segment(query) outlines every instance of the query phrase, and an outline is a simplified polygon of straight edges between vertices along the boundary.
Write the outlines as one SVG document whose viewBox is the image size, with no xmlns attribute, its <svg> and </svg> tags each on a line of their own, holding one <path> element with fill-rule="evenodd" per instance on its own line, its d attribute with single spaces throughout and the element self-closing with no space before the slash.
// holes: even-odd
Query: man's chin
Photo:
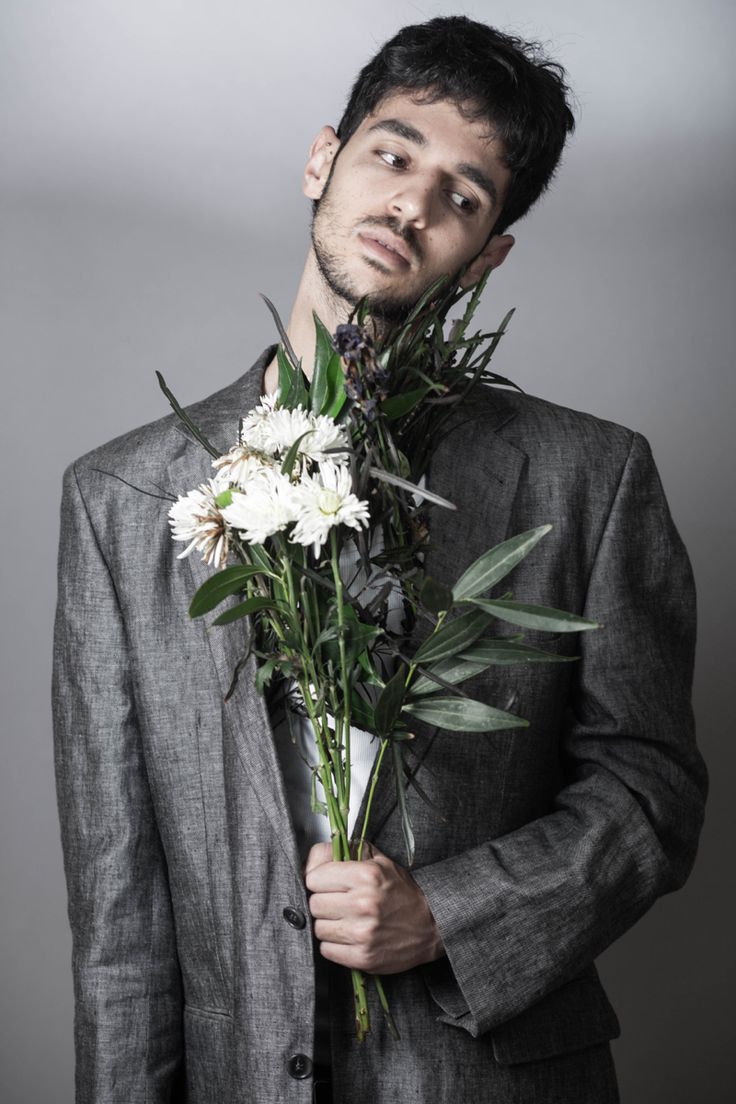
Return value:
<svg viewBox="0 0 736 1104">
<path fill-rule="evenodd" d="M 379 293 L 368 292 L 365 297 L 371 317 L 377 322 L 387 325 L 396 325 L 404 322 L 411 312 L 417 300 L 413 299 L 409 301 L 385 297 Z M 357 300 L 352 305 L 357 306 Z"/>
</svg>

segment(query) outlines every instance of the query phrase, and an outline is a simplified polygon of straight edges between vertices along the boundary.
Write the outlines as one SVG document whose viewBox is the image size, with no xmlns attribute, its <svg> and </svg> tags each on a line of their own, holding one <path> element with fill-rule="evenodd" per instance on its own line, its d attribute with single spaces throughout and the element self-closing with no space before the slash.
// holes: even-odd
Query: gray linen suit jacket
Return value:
<svg viewBox="0 0 736 1104">
<path fill-rule="evenodd" d="M 486 547 L 548 520 L 555 528 L 505 583 L 519 600 L 556 606 L 599 619 L 606 627 L 580 636 L 527 634 L 552 650 L 581 657 L 575 663 L 495 668 L 473 680 L 472 694 L 529 718 L 530 728 L 485 735 L 416 730 L 417 777 L 437 810 L 410 796 L 417 841 L 414 875 L 427 897 L 448 953 L 440 961 L 384 979 L 402 1041 L 392 1042 L 375 1007 L 373 1035 L 360 1047 L 352 1037 L 349 975 L 334 969 L 331 1022 L 336 1102 L 451 1101 L 461 1104 L 605 1104 L 618 1098 L 608 1042 L 620 1030 L 592 961 L 662 895 L 683 885 L 694 859 L 708 783 L 694 740 L 690 696 L 694 635 L 694 598 L 690 564 L 672 521 L 646 441 L 625 428 L 527 396 L 493 390 L 460 413 L 432 462 L 427 485 L 458 504 L 457 514 L 434 508 L 427 568 L 450 585 Z M 178 561 L 167 523 L 169 500 L 212 475 L 209 458 L 173 414 L 104 445 L 70 465 L 64 476 L 53 694 L 57 782 L 73 942 L 78 1102 L 296 1103 L 310 1100 L 309 1064 L 291 1059 L 312 1054 L 314 1014 L 313 945 L 307 899 L 268 717 L 248 667 L 232 700 L 222 701 L 250 630 L 243 622 L 213 631 L 187 617 L 188 602 L 210 571 L 194 556 Z M 193 419 L 224 452 L 236 439 L 238 416 L 256 403 L 269 349 L 243 378 L 190 409 Z M 389 772 L 379 784 L 370 834 L 378 847 L 401 863 L 405 860 Z M 283 910 L 305 917 L 303 929 L 288 922 Z"/>
</svg>

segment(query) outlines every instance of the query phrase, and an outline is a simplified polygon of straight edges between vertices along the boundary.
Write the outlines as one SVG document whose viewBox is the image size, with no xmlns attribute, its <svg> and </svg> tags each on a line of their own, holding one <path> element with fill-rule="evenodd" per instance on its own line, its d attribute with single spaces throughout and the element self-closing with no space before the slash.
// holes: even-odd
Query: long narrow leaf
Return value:
<svg viewBox="0 0 736 1104">
<path fill-rule="evenodd" d="M 265 597 L 255 597 L 249 599 L 242 603 L 230 608 L 213 620 L 212 625 L 225 625 L 256 612 L 267 609 L 275 610 L 280 609 L 278 605 L 270 599 Z"/>
<path fill-rule="evenodd" d="M 476 597 L 493 586 L 502 579 L 521 561 L 526 557 L 543 536 L 551 530 L 552 525 L 546 524 L 517 535 L 489 550 L 472 563 L 452 588 L 454 600 L 461 601 Z"/>
<path fill-rule="evenodd" d="M 405 681 L 406 673 L 404 668 L 401 664 L 396 672 L 383 689 L 374 708 L 375 722 L 378 734 L 384 737 L 390 736 L 400 712 L 405 693 Z"/>
<path fill-rule="evenodd" d="M 316 336 L 314 366 L 309 392 L 310 404 L 310 409 L 313 414 L 318 415 L 322 413 L 328 396 L 328 367 L 333 357 L 338 356 L 333 347 L 330 333 L 313 310 L 313 317 Z"/>
<path fill-rule="evenodd" d="M 403 760 L 401 746 L 398 742 L 392 740 L 391 745 L 392 758 L 396 788 L 397 800 L 407 857 L 407 866 L 411 867 L 414 861 L 415 849 L 415 840 L 406 798 L 406 784 L 404 778 Z"/>
<path fill-rule="evenodd" d="M 563 663 L 576 661 L 579 657 L 563 655 L 546 651 L 518 641 L 506 640 L 500 638 L 492 641 L 481 640 L 456 658 L 473 663 L 482 663 L 484 667 L 492 665 L 506 665 L 524 663 L 550 662 Z"/>
<path fill-rule="evenodd" d="M 259 293 L 271 313 L 277 328 L 283 346 L 293 366 L 296 370 L 299 366 L 299 360 L 290 342 L 287 334 L 276 308 L 270 299 L 262 293 Z"/>
<path fill-rule="evenodd" d="M 300 435 L 291 445 L 281 465 L 281 471 L 283 475 L 290 476 L 303 438 L 310 434 L 314 433 L 314 430 L 310 429 Z"/>
<path fill-rule="evenodd" d="M 420 402 L 428 392 L 429 388 L 425 386 L 407 392 L 394 395 L 383 400 L 381 404 L 381 411 L 390 419 L 395 419 L 404 416 Z"/>
<path fill-rule="evenodd" d="M 425 667 L 427 674 L 418 678 L 411 684 L 410 691 L 413 698 L 436 692 L 439 686 L 446 684 L 453 685 L 461 683 L 481 672 L 489 666 L 489 662 L 475 662 L 467 660 L 464 653 L 457 656 L 451 657 L 441 661 L 429 668 Z M 437 680 L 432 676 L 438 676 Z"/>
<path fill-rule="evenodd" d="M 213 445 L 209 441 L 203 433 L 198 429 L 189 416 L 180 405 L 166 384 L 164 378 L 157 369 L 156 374 L 160 387 L 167 398 L 174 411 L 183 423 L 190 431 L 195 438 L 215 459 L 221 455 L 220 451 Z"/>
<path fill-rule="evenodd" d="M 488 732 L 523 727 L 528 727 L 529 722 L 522 718 L 473 699 L 454 698 L 428 698 L 420 702 L 406 701 L 403 711 L 427 723 L 452 731 L 468 731 Z"/>
<path fill-rule="evenodd" d="M 442 497 L 430 491 L 425 487 L 420 487 L 396 475 L 375 466 L 371 466 L 369 470 L 371 475 L 387 483 L 398 486 L 406 490 L 419 495 L 429 501 L 448 509 L 453 510 L 458 509 L 455 505 Z"/>
<path fill-rule="evenodd" d="M 446 623 L 423 642 L 414 656 L 414 661 L 424 665 L 457 654 L 466 649 L 480 637 L 488 625 L 488 617 L 483 611 L 475 610 Z"/>
<path fill-rule="evenodd" d="M 255 565 L 239 565 L 226 568 L 207 579 L 196 591 L 189 608 L 189 617 L 195 618 L 209 612 L 227 597 L 242 590 L 247 580 L 256 574 L 262 573 L 262 569 Z"/>
<path fill-rule="evenodd" d="M 503 621 L 528 628 L 552 632 L 571 632 L 584 631 L 599 628 L 598 623 L 564 611 L 546 607 L 504 600 L 484 599 L 475 598 L 469 600 L 472 605 Z"/>
</svg>

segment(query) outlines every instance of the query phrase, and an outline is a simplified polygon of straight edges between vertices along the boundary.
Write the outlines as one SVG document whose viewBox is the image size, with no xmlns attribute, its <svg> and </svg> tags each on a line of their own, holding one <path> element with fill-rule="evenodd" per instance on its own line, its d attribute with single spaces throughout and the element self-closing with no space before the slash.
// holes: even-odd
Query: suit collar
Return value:
<svg viewBox="0 0 736 1104">
<path fill-rule="evenodd" d="M 186 412 L 197 427 L 213 445 L 224 453 L 237 442 L 239 418 L 257 405 L 261 396 L 263 372 L 275 355 L 276 345 L 268 347 L 245 373 L 234 382 L 202 400 L 186 408 Z M 177 430 L 198 449 L 203 449 L 185 425 L 177 418 L 175 425 Z"/>
<path fill-rule="evenodd" d="M 451 587 L 470 564 L 487 550 L 512 535 L 509 530 L 518 484 L 527 461 L 526 454 L 503 438 L 498 431 L 515 417 L 517 411 L 500 390 L 494 388 L 477 396 L 471 409 L 457 410 L 432 458 L 427 475 L 427 487 L 456 505 L 455 511 L 434 505 L 429 506 L 429 546 L 424 563 L 426 574 Z M 384 766 L 375 790 L 367 838 L 381 846 L 381 829 L 396 807 L 396 783 L 390 768 Z M 452 739 L 453 735 L 414 720 L 411 768 L 420 767 L 434 740 Z M 421 619 L 416 626 L 409 649 L 412 655 L 432 626 Z M 356 822 L 362 824 L 366 801 L 365 797 Z M 406 862 L 402 853 L 391 856 L 401 863 Z"/>
</svg>

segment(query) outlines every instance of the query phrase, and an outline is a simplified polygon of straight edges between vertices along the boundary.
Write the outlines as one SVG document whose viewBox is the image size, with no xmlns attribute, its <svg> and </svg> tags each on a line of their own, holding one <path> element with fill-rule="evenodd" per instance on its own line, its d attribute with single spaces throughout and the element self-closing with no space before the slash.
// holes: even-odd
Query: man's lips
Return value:
<svg viewBox="0 0 736 1104">
<path fill-rule="evenodd" d="M 367 250 L 386 262 L 402 268 L 410 266 L 411 261 L 408 249 L 405 243 L 387 231 L 381 230 L 365 230 L 358 234 L 361 243 Z"/>
</svg>

